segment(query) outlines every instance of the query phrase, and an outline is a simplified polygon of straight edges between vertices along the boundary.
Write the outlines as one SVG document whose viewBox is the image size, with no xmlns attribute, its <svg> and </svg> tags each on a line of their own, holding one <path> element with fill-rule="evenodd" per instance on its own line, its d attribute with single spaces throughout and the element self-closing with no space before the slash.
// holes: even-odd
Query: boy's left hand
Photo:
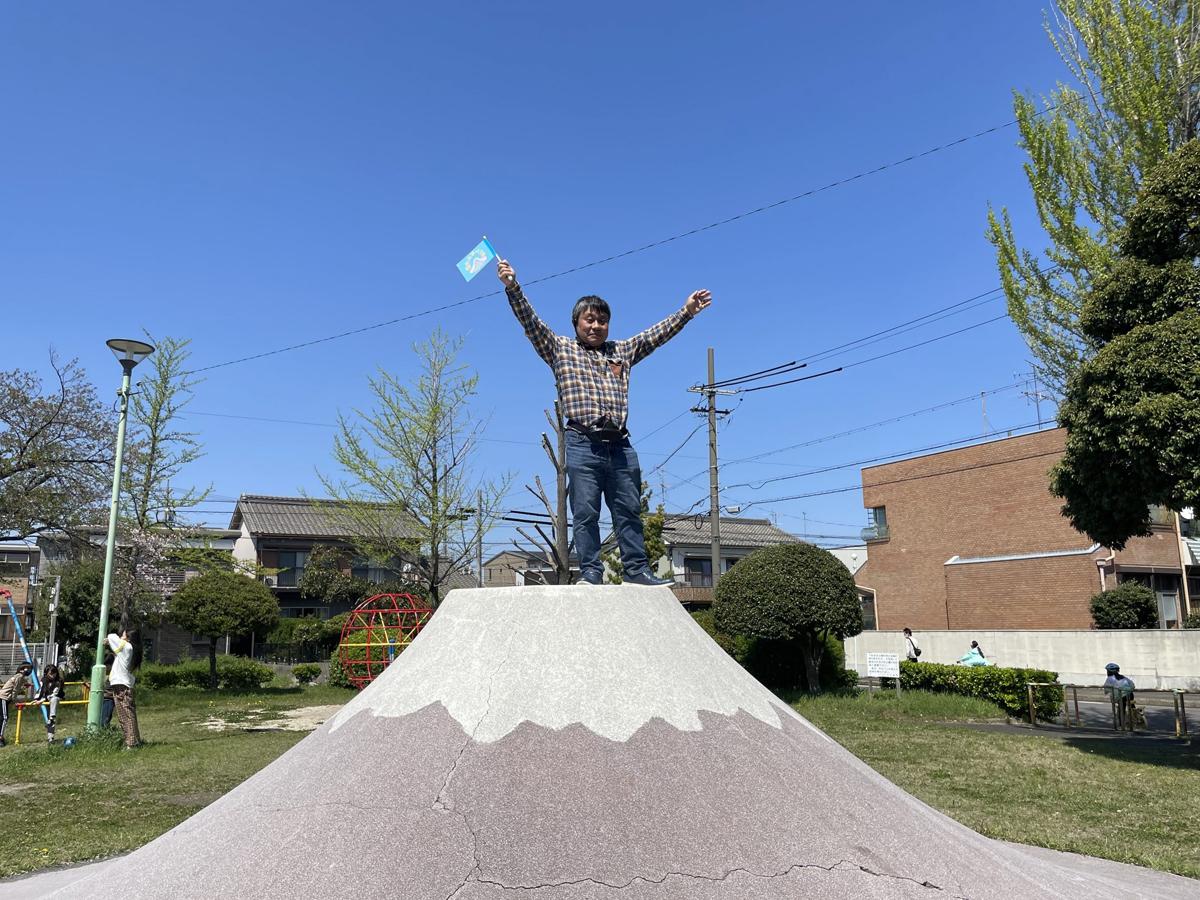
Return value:
<svg viewBox="0 0 1200 900">
<path fill-rule="evenodd" d="M 685 307 L 689 315 L 694 316 L 704 309 L 711 305 L 712 297 L 710 290 L 699 290 L 690 294 L 686 302 Z"/>
</svg>

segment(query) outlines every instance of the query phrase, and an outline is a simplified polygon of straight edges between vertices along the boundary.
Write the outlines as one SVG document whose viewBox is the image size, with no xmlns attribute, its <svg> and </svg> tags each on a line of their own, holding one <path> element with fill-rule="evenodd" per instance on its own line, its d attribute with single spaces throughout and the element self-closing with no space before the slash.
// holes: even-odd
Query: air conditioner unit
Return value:
<svg viewBox="0 0 1200 900">
<path fill-rule="evenodd" d="M 269 588 L 273 588 L 277 586 L 277 576 L 265 576 L 263 579 L 264 584 Z"/>
</svg>

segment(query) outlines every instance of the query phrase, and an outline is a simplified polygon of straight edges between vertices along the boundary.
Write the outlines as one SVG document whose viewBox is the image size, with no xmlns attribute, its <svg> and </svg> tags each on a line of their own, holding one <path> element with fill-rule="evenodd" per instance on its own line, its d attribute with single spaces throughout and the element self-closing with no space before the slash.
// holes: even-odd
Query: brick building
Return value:
<svg viewBox="0 0 1200 900">
<path fill-rule="evenodd" d="M 1151 536 L 1131 539 L 1124 551 L 1113 554 L 1074 529 L 1061 514 L 1061 500 L 1049 493 L 1049 470 L 1065 450 L 1065 430 L 1053 429 L 867 468 L 861 472 L 869 525 L 863 532 L 870 558 L 855 576 L 860 588 L 873 594 L 878 629 L 1090 629 L 1089 599 L 1102 588 L 1127 580 L 1139 580 L 1157 591 L 1162 627 L 1177 627 L 1187 607 L 1189 574 L 1195 590 L 1200 572 L 1187 566 L 1191 556 L 1177 515 L 1156 509 Z"/>
</svg>

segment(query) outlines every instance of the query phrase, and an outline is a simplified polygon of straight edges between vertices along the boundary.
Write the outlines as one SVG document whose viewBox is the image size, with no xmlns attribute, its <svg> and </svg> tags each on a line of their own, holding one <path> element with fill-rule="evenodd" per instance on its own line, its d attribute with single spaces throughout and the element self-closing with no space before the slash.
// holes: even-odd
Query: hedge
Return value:
<svg viewBox="0 0 1200 900">
<path fill-rule="evenodd" d="M 292 667 L 291 672 L 301 686 L 314 682 L 319 677 L 321 670 L 320 664 L 315 663 L 303 663 Z"/>
<path fill-rule="evenodd" d="M 193 687 L 203 689 L 208 689 L 210 673 L 208 658 L 169 665 L 146 663 L 137 672 L 138 684 L 152 689 Z M 218 689 L 233 691 L 257 690 L 267 686 L 274 680 L 274 672 L 270 667 L 248 658 L 228 655 L 217 655 Z"/>
<path fill-rule="evenodd" d="M 1063 702 L 1063 688 L 1057 684 L 1057 672 L 1026 668 L 978 667 L 904 661 L 900 663 L 902 689 L 961 694 L 993 702 L 1013 717 L 1028 717 L 1027 682 L 1053 683 L 1053 687 L 1035 688 L 1035 708 L 1038 719 L 1049 720 L 1056 716 Z"/>
</svg>

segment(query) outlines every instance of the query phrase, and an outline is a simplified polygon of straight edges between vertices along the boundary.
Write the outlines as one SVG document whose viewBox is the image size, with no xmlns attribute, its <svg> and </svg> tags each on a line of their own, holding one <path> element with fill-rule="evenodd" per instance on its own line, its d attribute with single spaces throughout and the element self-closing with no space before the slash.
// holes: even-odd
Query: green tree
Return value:
<svg viewBox="0 0 1200 900">
<path fill-rule="evenodd" d="M 108 404 L 101 402 L 92 384 L 74 359 L 62 364 L 51 351 L 50 366 L 53 376 L 48 386 L 37 373 L 18 369 L 0 372 L 0 534 L 26 537 L 51 529 L 65 529 L 98 521 L 106 504 L 111 480 L 115 418 Z"/>
<path fill-rule="evenodd" d="M 758 639 L 758 652 L 765 652 L 782 642 L 793 642 L 803 661 L 805 676 L 810 692 L 819 690 L 821 661 L 829 638 L 843 639 L 860 633 L 863 627 L 861 606 L 852 576 L 843 564 L 827 551 L 806 543 L 793 543 L 762 548 L 743 559 L 720 579 L 715 592 L 713 614 L 714 626 L 723 633 Z"/>
<path fill-rule="evenodd" d="M 1159 623 L 1156 594 L 1149 588 L 1136 582 L 1128 581 L 1117 587 L 1094 595 L 1089 603 L 1094 625 L 1099 629 L 1142 629 L 1157 628 Z"/>
<path fill-rule="evenodd" d="M 1019 245 L 1007 209 L 989 211 L 987 235 L 994 247 L 1010 316 L 1024 337 L 1043 381 L 1058 395 L 1092 348 L 1079 322 L 1084 298 L 1091 286 L 1113 264 L 1115 240 L 1134 201 L 1141 179 L 1171 151 L 1196 136 L 1200 113 L 1200 28 L 1193 4 L 1184 0 L 1059 0 L 1044 25 L 1074 84 L 1062 84 L 1040 100 L 1016 94 L 1013 107 L 1028 160 L 1024 167 L 1048 246 L 1040 253 Z"/>
<path fill-rule="evenodd" d="M 1105 546 L 1121 549 L 1131 536 L 1149 534 L 1151 504 L 1173 510 L 1200 505 L 1200 311 L 1200 278 L 1195 265 L 1200 245 L 1200 141 L 1193 141 L 1173 154 L 1148 176 L 1120 240 L 1120 256 L 1088 295 L 1080 322 L 1097 353 L 1072 376 L 1058 418 L 1068 430 L 1066 453 L 1052 474 L 1052 491 L 1066 501 L 1063 510 L 1074 526 Z"/>
<path fill-rule="evenodd" d="M 169 573 L 184 566 L 204 571 L 226 567 L 204 548 L 185 546 L 185 530 L 175 517 L 203 502 L 212 490 L 179 486 L 185 469 L 204 454 L 195 434 L 180 428 L 180 419 L 198 380 L 187 371 L 189 341 L 168 336 L 160 339 L 145 335 L 156 346 L 129 404 L 130 441 L 123 471 L 121 519 L 120 569 L 113 581 L 116 607 L 123 622 L 162 615 Z"/>
<path fill-rule="evenodd" d="M 271 630 L 279 620 L 278 603 L 269 589 L 255 579 L 233 572 L 211 571 L 188 581 L 175 593 L 170 602 L 170 617 L 182 628 L 209 637 L 210 689 L 216 691 L 218 683 L 216 656 L 217 641 L 222 635 L 238 636 Z"/>
<path fill-rule="evenodd" d="M 414 385 L 407 385 L 385 370 L 369 380 L 376 408 L 340 416 L 333 454 L 343 477 L 318 476 L 332 501 L 327 506 L 328 515 L 350 533 L 355 549 L 370 559 L 387 562 L 402 560 L 436 607 L 447 578 L 469 569 L 481 531 L 487 532 L 499 517 L 500 501 L 511 479 L 477 477 L 472 469 L 485 421 L 471 412 L 470 403 L 476 392 L 478 377 L 456 359 L 462 343 L 438 330 L 424 343 L 413 345 L 423 370 Z M 483 500 L 483 510 L 476 510 L 479 495 Z"/>
<path fill-rule="evenodd" d="M 311 552 L 298 585 L 299 593 L 302 599 L 320 604 L 352 607 L 374 591 L 375 586 L 362 579 L 356 578 L 343 571 L 344 555 L 338 548 L 318 545 Z"/>
</svg>

